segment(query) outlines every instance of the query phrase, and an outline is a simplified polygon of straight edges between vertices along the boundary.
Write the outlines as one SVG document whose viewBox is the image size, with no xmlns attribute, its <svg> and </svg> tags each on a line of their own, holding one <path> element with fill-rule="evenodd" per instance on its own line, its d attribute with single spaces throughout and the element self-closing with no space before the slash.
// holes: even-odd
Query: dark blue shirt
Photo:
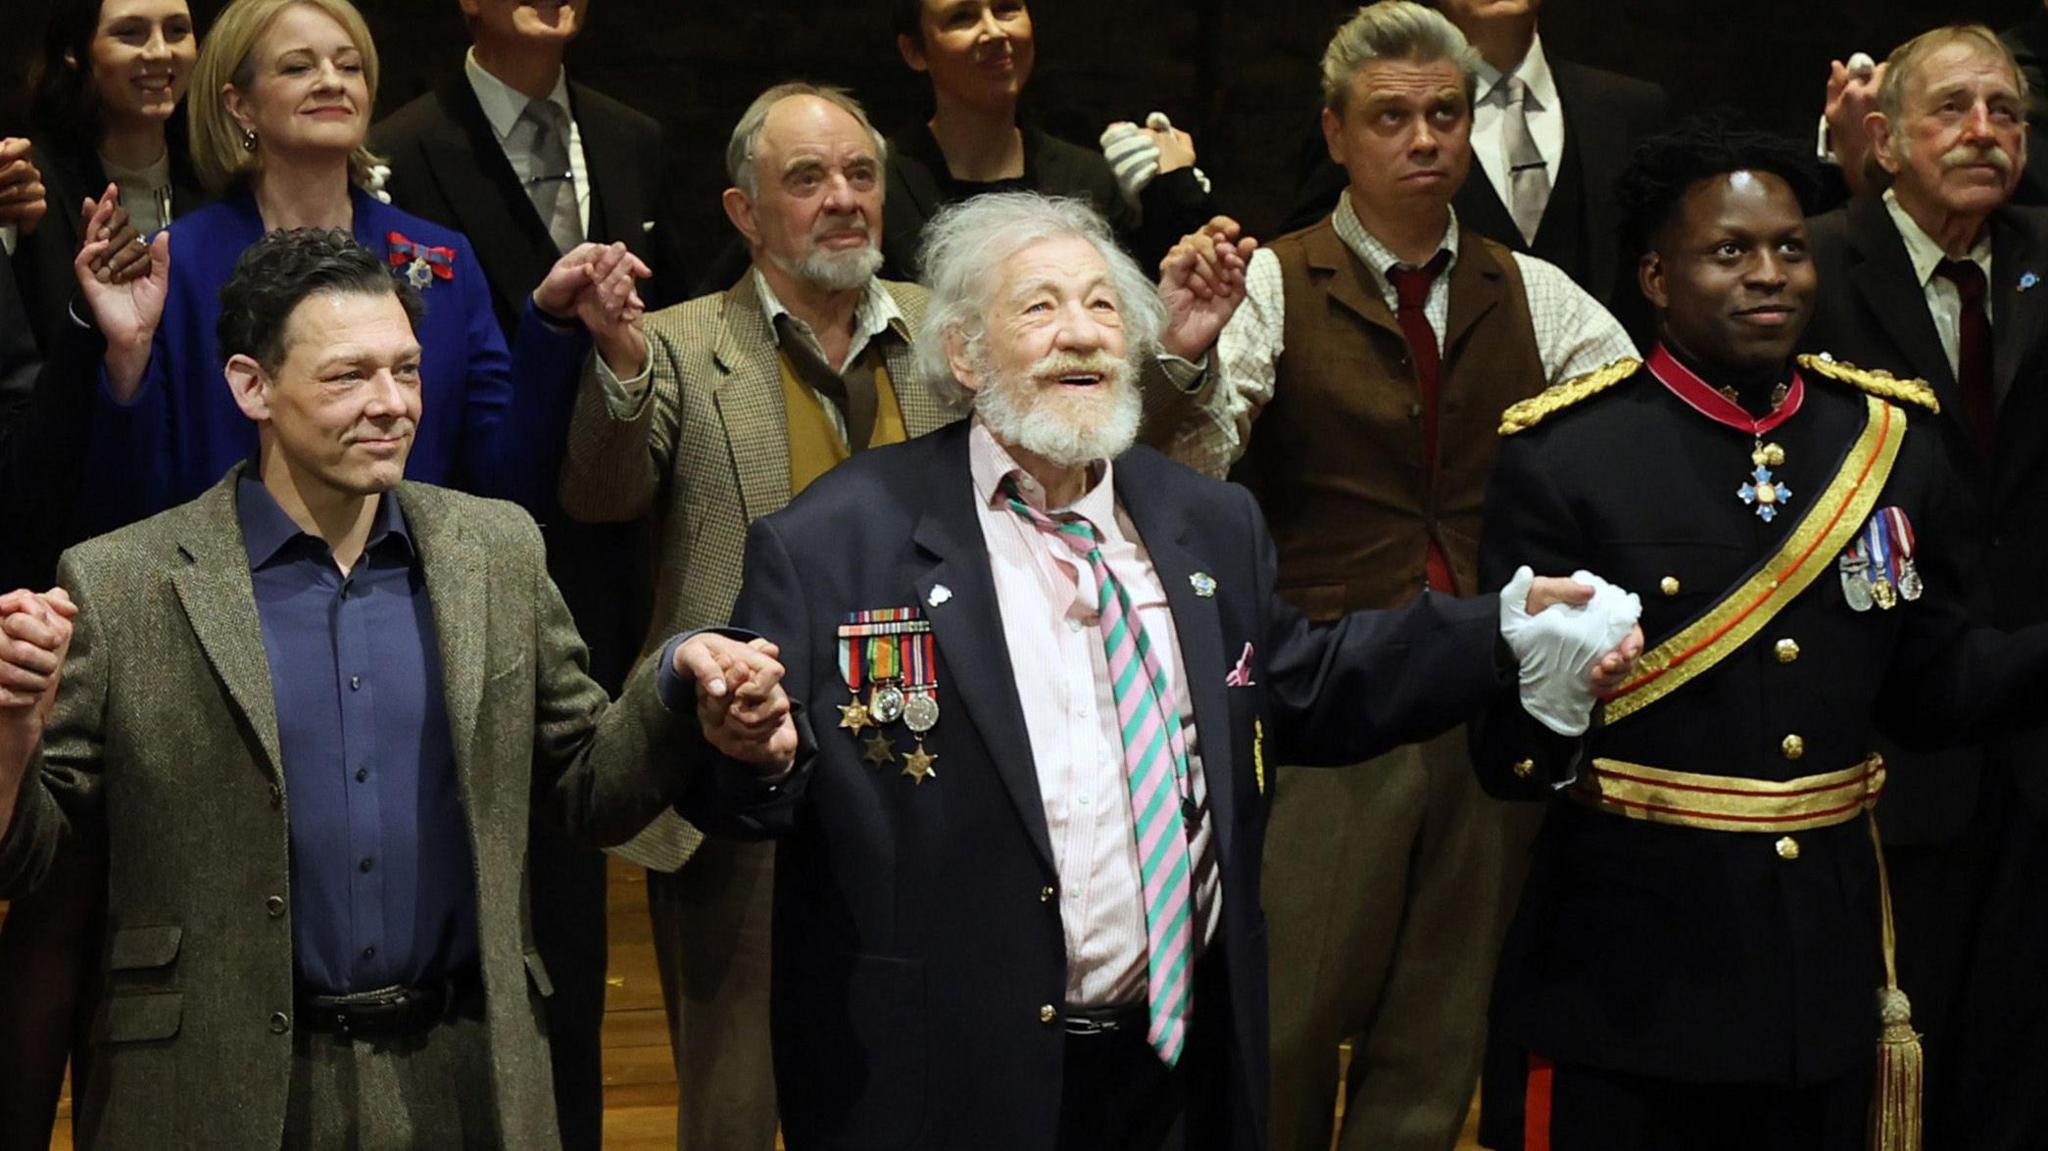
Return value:
<svg viewBox="0 0 2048 1151">
<path fill-rule="evenodd" d="M 278 715 L 290 841 L 291 904 L 296 967 L 301 984 L 314 992 L 337 993 L 428 982 L 475 962 L 478 954 L 472 850 L 457 787 L 434 618 L 422 570 L 395 492 L 383 496 L 364 553 L 348 576 L 340 573 L 325 542 L 300 530 L 260 482 L 246 474 L 238 484 L 238 508 Z"/>
</svg>

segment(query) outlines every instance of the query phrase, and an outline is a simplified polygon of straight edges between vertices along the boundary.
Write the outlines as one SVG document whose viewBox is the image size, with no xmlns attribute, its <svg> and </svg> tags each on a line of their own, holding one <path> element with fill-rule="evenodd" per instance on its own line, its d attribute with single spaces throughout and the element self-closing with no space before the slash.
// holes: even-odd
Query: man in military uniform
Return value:
<svg viewBox="0 0 2048 1151">
<path fill-rule="evenodd" d="M 1659 342 L 1643 366 L 1621 365 L 1555 388 L 1508 411 L 1481 553 L 1481 585 L 1524 562 L 1545 570 L 1587 567 L 1643 594 L 1648 650 L 1585 737 L 1567 740 L 1502 711 L 1474 725 L 1474 760 L 1491 792 L 1552 803 L 1497 976 L 1493 1006 L 1496 1033 L 1527 1052 L 1525 1147 L 1857 1149 L 1875 1120 L 1890 1147 L 1917 1147 L 1917 1046 L 1890 968 L 1885 882 L 1868 815 L 1885 781 L 1882 760 L 1870 753 L 1874 724 L 1909 747 L 1935 746 L 2016 721 L 2048 685 L 2048 628 L 2005 634 L 1971 627 L 1960 599 L 1952 511 L 1958 492 L 1930 420 L 1939 405 L 1927 386 L 1812 355 L 1792 359 L 1818 284 L 1801 215 L 1810 178 L 1789 143 L 1698 125 L 1643 145 L 1622 184 L 1642 290 L 1657 314 Z"/>
</svg>

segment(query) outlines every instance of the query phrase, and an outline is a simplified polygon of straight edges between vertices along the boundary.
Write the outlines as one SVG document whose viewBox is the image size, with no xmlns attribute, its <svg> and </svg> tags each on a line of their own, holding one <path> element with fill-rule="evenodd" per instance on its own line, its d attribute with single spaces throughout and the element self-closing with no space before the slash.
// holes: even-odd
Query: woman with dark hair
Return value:
<svg viewBox="0 0 2048 1151">
<path fill-rule="evenodd" d="M 72 261 L 83 242 L 81 204 L 114 185 L 134 236 L 116 246 L 116 276 L 143 270 L 142 240 L 206 200 L 188 157 L 182 104 L 200 42 L 187 0 L 58 0 L 49 18 L 42 53 L 32 68 L 29 93 L 30 133 L 51 209 L 33 232 L 23 236 L 13 259 L 15 274 L 39 347 L 49 353 L 72 297 Z"/>
<path fill-rule="evenodd" d="M 1035 62 L 1035 30 L 1027 0 L 895 0 L 892 6 L 897 48 L 906 65 L 931 80 L 933 111 L 929 120 L 904 127 L 888 140 L 884 240 L 887 276 L 912 279 L 924 225 L 942 206 L 986 192 L 1031 191 L 1085 199 L 1111 222 L 1121 244 L 1145 266 L 1152 268 L 1183 235 L 1197 230 L 1216 213 L 1209 192 L 1194 170 L 1195 150 L 1189 134 L 1168 127 L 1136 129 L 1153 143 L 1155 175 L 1128 197 L 1104 153 L 1050 136 L 1019 111 Z"/>
</svg>

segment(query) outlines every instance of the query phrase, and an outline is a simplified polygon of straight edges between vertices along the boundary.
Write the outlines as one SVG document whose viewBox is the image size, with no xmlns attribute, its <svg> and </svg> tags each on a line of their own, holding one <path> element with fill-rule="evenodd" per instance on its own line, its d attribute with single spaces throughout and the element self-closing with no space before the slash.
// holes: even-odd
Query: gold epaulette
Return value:
<svg viewBox="0 0 2048 1151">
<path fill-rule="evenodd" d="M 1800 365 L 1827 377 L 1847 383 L 1865 392 L 1887 400 L 1911 403 L 1936 414 L 1940 413 L 1940 404 L 1933 390 L 1925 381 L 1915 378 L 1898 378 L 1885 371 L 1861 369 L 1852 364 L 1837 360 L 1827 353 L 1798 355 L 1797 360 Z"/>
<path fill-rule="evenodd" d="M 1641 360 L 1625 357 L 1603 367 L 1555 385 L 1536 395 L 1513 404 L 1503 412 L 1499 435 L 1506 436 L 1535 427 L 1551 415 L 1581 402 L 1632 376 L 1641 366 Z"/>
</svg>

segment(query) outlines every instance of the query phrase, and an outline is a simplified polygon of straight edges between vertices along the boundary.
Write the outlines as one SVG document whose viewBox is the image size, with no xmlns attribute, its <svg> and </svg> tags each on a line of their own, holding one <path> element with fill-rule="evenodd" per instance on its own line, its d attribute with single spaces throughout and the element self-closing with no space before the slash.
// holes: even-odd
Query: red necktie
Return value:
<svg viewBox="0 0 2048 1151">
<path fill-rule="evenodd" d="M 1387 275 L 1397 294 L 1396 319 L 1406 340 L 1415 369 L 1420 399 L 1428 506 L 1434 511 L 1439 458 L 1438 445 L 1439 388 L 1441 365 L 1437 336 L 1427 317 L 1426 306 L 1431 286 L 1449 262 L 1450 252 L 1441 251 L 1423 268 L 1389 267 Z M 1447 594 L 1457 594 L 1456 583 L 1449 564 L 1435 536 L 1435 526 L 1432 521 L 1425 559 L 1426 580 L 1429 588 Z"/>
<path fill-rule="evenodd" d="M 1987 458 L 1991 455 L 1995 439 L 1995 405 L 1992 394 L 1991 329 L 1985 306 L 1986 278 L 1980 266 L 1969 260 L 1942 260 L 1934 273 L 1952 282 L 1960 295 L 1958 366 L 1957 376 L 1963 400 L 1964 416 L 1982 451 Z"/>
</svg>

